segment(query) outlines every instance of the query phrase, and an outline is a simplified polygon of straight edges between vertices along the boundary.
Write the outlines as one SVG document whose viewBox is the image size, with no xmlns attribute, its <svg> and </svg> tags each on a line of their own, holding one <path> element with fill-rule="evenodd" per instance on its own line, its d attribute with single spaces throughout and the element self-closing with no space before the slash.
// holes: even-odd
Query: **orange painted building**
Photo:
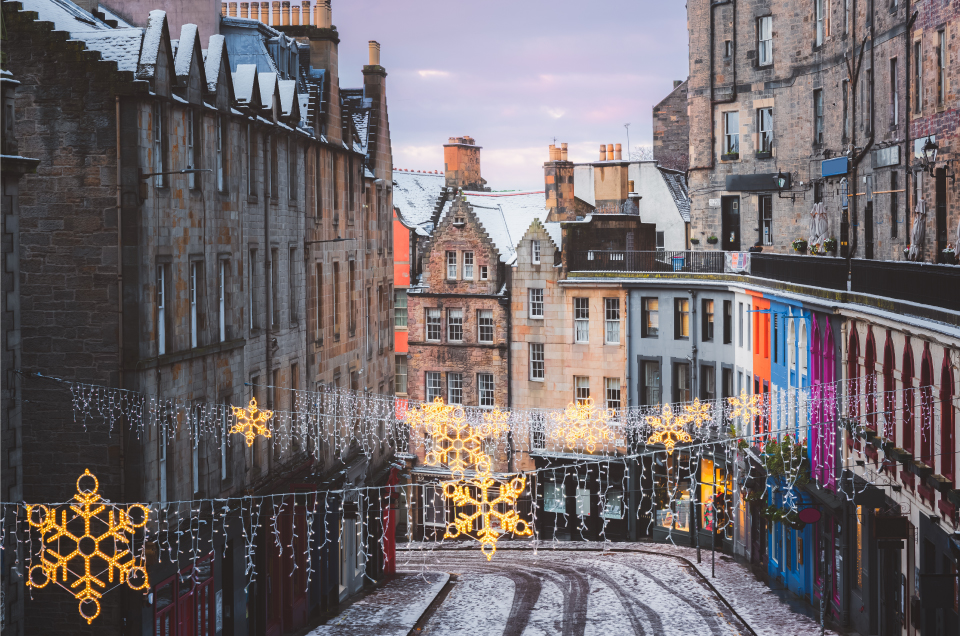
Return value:
<svg viewBox="0 0 960 636">
<path fill-rule="evenodd" d="M 750 312 L 752 327 L 753 349 L 753 394 L 764 394 L 764 400 L 768 399 L 770 390 L 771 376 L 770 349 L 770 301 L 763 298 L 763 293 L 747 290 L 747 294 L 752 297 Z M 769 432 L 769 421 L 766 417 L 758 423 L 758 430 L 754 433 Z"/>
</svg>

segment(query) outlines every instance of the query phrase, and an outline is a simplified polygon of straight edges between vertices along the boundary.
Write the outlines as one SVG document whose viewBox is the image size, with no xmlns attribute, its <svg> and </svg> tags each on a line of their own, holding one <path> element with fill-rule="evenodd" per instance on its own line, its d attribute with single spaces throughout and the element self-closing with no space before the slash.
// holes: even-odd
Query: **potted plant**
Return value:
<svg viewBox="0 0 960 636">
<path fill-rule="evenodd" d="M 814 243 L 814 244 L 810 246 L 810 255 L 825 255 L 825 249 L 822 244 L 818 243 Z"/>
<path fill-rule="evenodd" d="M 942 263 L 947 264 L 956 264 L 957 262 L 956 250 L 952 244 L 948 243 L 945 248 L 941 252 L 941 259 Z"/>
<path fill-rule="evenodd" d="M 832 238 L 828 238 L 823 242 L 823 247 L 826 252 L 836 253 L 837 247 L 837 243 L 836 239 Z"/>
<path fill-rule="evenodd" d="M 692 245 L 699 245 L 700 241 L 699 239 L 695 238 L 691 238 L 690 241 Z"/>
<path fill-rule="evenodd" d="M 719 241 L 718 237 L 714 235 L 711 235 L 711 236 L 707 238 L 707 243 L 713 245 L 717 244 Z"/>
<path fill-rule="evenodd" d="M 796 238 L 792 243 L 793 247 L 795 251 L 802 254 L 806 252 L 808 243 L 805 239 L 801 238 Z"/>
<path fill-rule="evenodd" d="M 725 153 L 721 155 L 721 161 L 735 161 L 739 159 L 739 152 L 731 152 L 729 153 Z"/>
</svg>

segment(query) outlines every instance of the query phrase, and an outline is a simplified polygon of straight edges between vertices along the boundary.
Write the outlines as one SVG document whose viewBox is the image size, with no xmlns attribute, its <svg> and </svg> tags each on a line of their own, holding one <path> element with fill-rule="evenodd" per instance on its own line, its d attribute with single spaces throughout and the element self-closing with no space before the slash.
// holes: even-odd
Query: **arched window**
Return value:
<svg viewBox="0 0 960 636">
<path fill-rule="evenodd" d="M 941 474 L 953 481 L 955 477 L 955 409 L 953 403 L 953 394 L 954 380 L 949 351 L 945 349 L 941 368 L 940 387 L 941 433 Z"/>
<path fill-rule="evenodd" d="M 788 319 L 787 336 L 788 366 L 788 371 L 792 374 L 797 372 L 796 363 L 797 357 L 797 353 L 796 349 L 797 345 L 796 334 L 796 319 Z M 797 384 L 799 387 L 799 378 L 797 378 Z"/>
<path fill-rule="evenodd" d="M 800 324 L 799 357 L 799 371 L 801 378 L 805 378 L 807 375 L 807 363 L 808 357 L 807 334 L 806 321 L 801 319 Z M 799 386 L 804 386 L 803 381 L 799 382 Z"/>
<path fill-rule="evenodd" d="M 921 461 L 929 466 L 934 466 L 934 438 L 933 423 L 934 419 L 933 378 L 933 365 L 932 358 L 929 348 L 929 343 L 924 343 L 924 349 L 921 362 L 920 383 L 920 451 Z"/>
<path fill-rule="evenodd" d="M 884 437 L 896 443 L 896 390 L 894 374 L 895 362 L 895 354 L 890 331 L 887 329 L 884 349 L 883 366 L 883 389 Z"/>
<path fill-rule="evenodd" d="M 915 414 L 914 362 L 912 348 L 908 338 L 904 346 L 902 361 L 903 411 L 902 419 L 902 447 L 912 454 L 915 448 L 915 430 L 914 426 Z"/>
<path fill-rule="evenodd" d="M 877 398 L 876 347 L 872 327 L 868 327 L 867 335 L 866 348 L 864 359 L 864 389 L 866 400 L 866 418 L 867 426 L 873 430 L 877 430 Z"/>
<path fill-rule="evenodd" d="M 851 321 L 850 326 L 850 333 L 848 341 L 847 360 L 847 396 L 848 400 L 847 411 L 847 416 L 851 419 L 855 421 L 859 419 L 860 411 L 860 378 L 859 355 L 859 339 L 856 327 L 856 323 Z"/>
</svg>

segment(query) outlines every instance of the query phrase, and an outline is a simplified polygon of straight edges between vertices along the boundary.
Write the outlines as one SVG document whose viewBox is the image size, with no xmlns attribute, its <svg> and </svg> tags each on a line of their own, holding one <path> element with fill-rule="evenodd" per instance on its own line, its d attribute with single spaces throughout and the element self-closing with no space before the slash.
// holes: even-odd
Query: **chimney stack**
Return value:
<svg viewBox="0 0 960 636">
<path fill-rule="evenodd" d="M 369 54 L 369 65 L 374 66 L 380 66 L 380 44 L 377 42 L 372 40 L 368 42 Z"/>
<path fill-rule="evenodd" d="M 328 29 L 332 27 L 332 17 L 331 0 L 322 0 L 316 4 L 316 26 L 320 28 Z"/>
<path fill-rule="evenodd" d="M 635 184 L 634 180 L 628 180 L 628 192 L 632 193 L 635 192 Z"/>
<path fill-rule="evenodd" d="M 547 220 L 551 222 L 570 221 L 575 220 L 576 216 L 574 197 L 574 164 L 567 159 L 567 143 L 561 143 L 559 147 L 554 144 L 549 145 L 549 160 L 544 165 L 545 191 L 546 206 L 548 210 Z"/>
<path fill-rule="evenodd" d="M 567 143 L 563 142 L 565 143 L 561 143 L 560 160 L 564 161 L 568 161 L 568 150 Z"/>
<path fill-rule="evenodd" d="M 445 176 L 445 187 L 460 188 L 470 191 L 484 191 L 486 182 L 481 178 L 480 153 L 481 147 L 475 145 L 475 140 L 468 136 L 450 137 L 444 146 Z"/>
</svg>

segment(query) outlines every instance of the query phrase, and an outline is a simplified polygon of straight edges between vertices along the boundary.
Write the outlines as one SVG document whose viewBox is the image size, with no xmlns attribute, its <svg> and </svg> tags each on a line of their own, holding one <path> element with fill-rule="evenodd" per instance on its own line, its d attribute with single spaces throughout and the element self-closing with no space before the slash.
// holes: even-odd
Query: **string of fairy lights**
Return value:
<svg viewBox="0 0 960 636">
<path fill-rule="evenodd" d="M 435 402 L 422 403 L 340 389 L 318 392 L 289 390 L 291 410 L 261 410 L 253 397 L 246 406 L 202 404 L 52 378 L 69 387 L 75 421 L 83 427 L 93 420 L 107 423 L 110 431 L 121 423 L 147 440 L 159 433 L 226 444 L 266 440 L 284 450 L 294 443 L 317 454 L 326 448 L 343 455 L 350 446 L 369 454 L 385 443 L 398 450 L 403 446 L 420 455 L 425 466 L 437 469 L 435 477 L 396 486 L 348 486 L 323 490 L 157 502 L 112 503 L 100 497 L 96 477 L 87 470 L 78 480 L 72 501 L 55 503 L 0 502 L 0 546 L 12 552 L 13 569 L 33 592 L 54 583 L 75 597 L 81 617 L 91 623 L 99 614 L 102 595 L 121 584 L 138 591 L 149 588 L 148 564 L 190 562 L 194 565 L 232 533 L 242 537 L 247 585 L 257 582 L 257 538 L 267 536 L 267 549 L 290 559 L 292 576 L 302 569 L 309 585 L 316 572 L 313 554 L 334 543 L 342 547 L 345 525 L 338 522 L 349 506 L 357 521 L 356 564 L 369 561 L 374 537 L 384 559 L 389 558 L 382 527 L 397 495 L 409 521 L 415 518 L 415 499 L 442 498 L 442 529 L 432 535 L 433 545 L 472 538 L 489 561 L 503 536 L 541 543 L 538 515 L 553 514 L 555 525 L 576 530 L 584 541 L 593 535 L 585 520 L 598 510 L 601 521 L 595 535 L 607 542 L 610 525 L 628 517 L 664 528 L 668 537 L 690 527 L 689 515 L 710 513 L 710 530 L 727 534 L 733 527 L 736 505 L 748 498 L 771 500 L 785 512 L 780 519 L 797 526 L 791 515 L 805 504 L 798 488 L 808 480 L 836 479 L 838 491 L 851 500 L 873 480 L 844 478 L 836 470 L 843 430 L 862 437 L 867 427 L 888 433 L 889 404 L 918 404 L 921 422 L 932 421 L 937 402 L 932 386 L 866 393 L 850 381 L 720 399 L 614 410 L 584 400 L 560 410 L 480 409 Z M 543 465 L 510 472 L 494 472 L 498 449 L 541 457 Z M 932 427 L 920 426 L 921 446 L 939 454 Z M 716 471 L 706 480 L 700 472 L 705 459 L 726 468 L 718 483 Z M 600 508 L 581 504 L 580 492 L 596 493 Z M 568 482 L 576 493 L 573 513 L 565 503 Z M 812 443 L 819 468 L 810 466 L 806 445 Z M 696 496 L 705 485 L 714 496 L 710 502 Z M 407 522 L 407 540 L 414 545 L 414 523 Z M 431 546 L 421 531 L 419 550 Z"/>
</svg>

